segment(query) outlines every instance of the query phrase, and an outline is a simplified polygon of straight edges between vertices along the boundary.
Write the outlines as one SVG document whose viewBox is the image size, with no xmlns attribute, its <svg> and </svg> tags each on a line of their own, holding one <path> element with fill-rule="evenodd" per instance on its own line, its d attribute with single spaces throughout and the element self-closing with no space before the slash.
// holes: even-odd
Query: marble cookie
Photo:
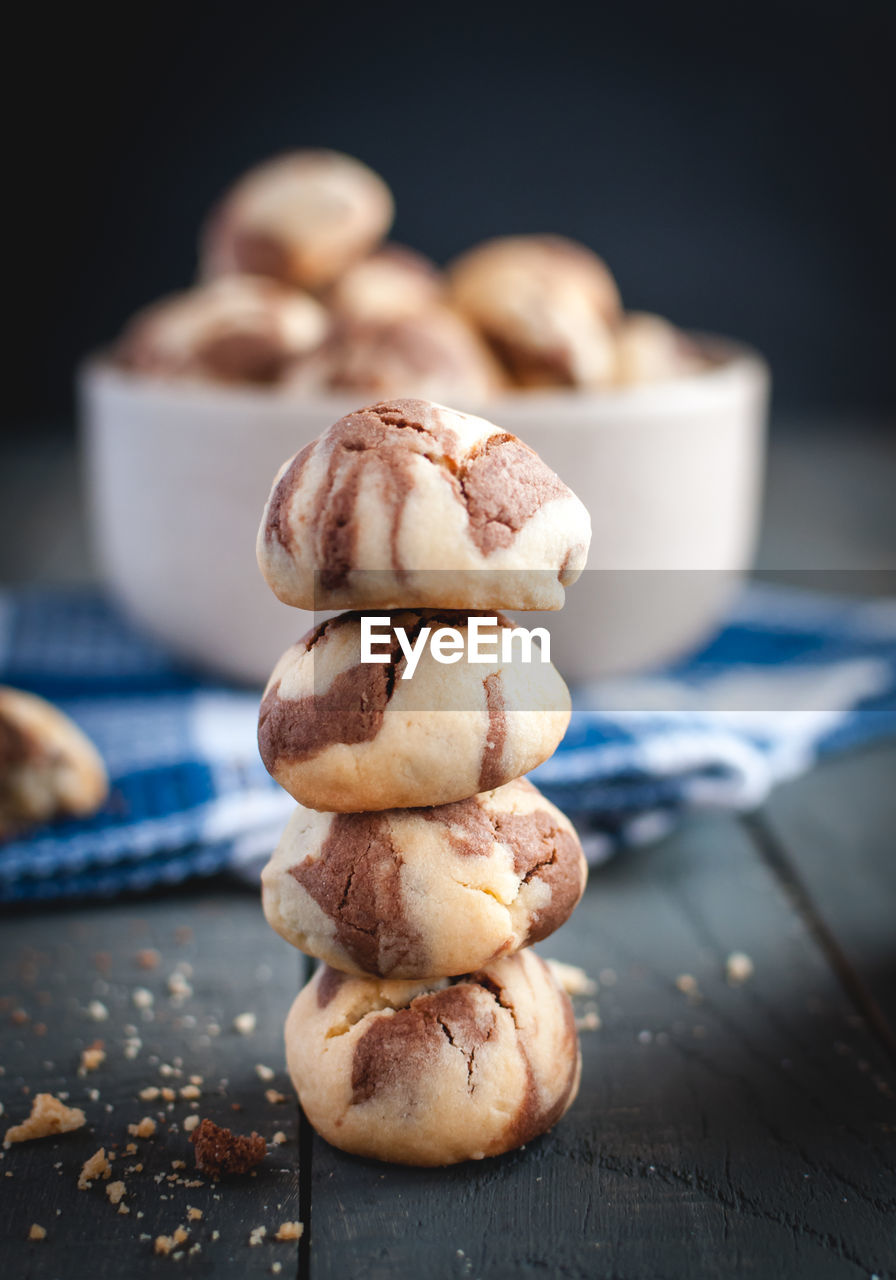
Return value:
<svg viewBox="0 0 896 1280">
<path fill-rule="evenodd" d="M 280 382 L 288 370 L 320 346 L 328 332 L 330 322 L 324 309 L 313 297 L 261 277 L 236 276 L 217 279 L 164 299 L 141 311 L 129 324 L 117 350 L 120 361 L 136 371 L 157 376 L 200 379 L 226 383 L 272 384 Z"/>
<path fill-rule="evenodd" d="M 345 972 L 395 978 L 450 976 L 470 971 L 547 937 L 570 917 L 584 889 L 588 872 L 580 844 L 570 821 L 524 778 L 492 791 L 449 805 L 371 813 L 325 814 L 298 807 L 262 877 L 264 910 L 270 926 L 293 945 Z"/>
<path fill-rule="evenodd" d="M 407 679 L 407 661 L 396 641 L 394 627 L 404 627 L 407 644 L 416 644 L 424 625 L 431 628 L 429 639 L 445 625 L 467 638 L 467 614 L 402 610 L 389 616 L 393 629 L 388 663 L 362 663 L 361 618 L 356 614 L 344 614 L 317 627 L 284 654 L 275 667 L 261 703 L 258 736 L 260 754 L 268 771 L 298 802 L 315 809 L 347 812 L 449 803 L 498 786 L 533 769 L 553 754 L 565 733 L 570 717 L 570 697 L 564 682 L 552 663 L 524 662 L 518 640 L 514 642 L 513 661 L 494 660 L 484 663 L 439 663 L 427 642 Z M 508 634 L 513 624 L 501 614 L 498 627 L 485 630 L 484 637 Z"/>
<path fill-rule="evenodd" d="M 524 386 L 603 387 L 612 381 L 614 360 L 613 329 L 620 315 L 620 298 L 614 281 L 604 262 L 584 246 L 556 235 L 507 236 L 485 242 L 460 256 L 449 269 L 450 301 L 483 332 L 516 381 Z"/>
<path fill-rule="evenodd" d="M 94 746 L 79 728 L 57 708 L 37 696 L 0 685 L 0 839 L 32 826 L 63 816 L 83 816 L 95 812 L 107 797 L 108 783 L 105 767 Z"/>
<path fill-rule="evenodd" d="M 574 494 L 535 453 L 515 437 L 484 420 L 423 400 L 384 401 L 343 417 L 280 469 L 266 507 L 257 539 L 258 562 L 266 581 L 284 603 L 308 609 L 386 609 L 434 607 L 464 609 L 559 609 L 566 589 L 583 570 L 591 535 L 589 514 Z"/>
<path fill-rule="evenodd" d="M 252 169 L 236 183 L 211 216 L 203 234 L 201 249 L 202 274 L 206 277 L 244 273 L 271 276 L 287 284 L 316 291 L 327 287 L 355 262 L 372 250 L 387 232 L 394 214 L 392 195 L 381 178 L 361 162 L 334 150 L 304 150 L 281 155 Z"/>
<path fill-rule="evenodd" d="M 555 1125 L 578 1092 L 581 1063 L 571 1004 L 543 961 L 528 949 L 459 979 L 420 983 L 351 978 L 324 966 L 298 996 L 288 1016 L 285 1030 L 287 1066 L 308 1119 L 325 1139 L 342 1150 L 381 1160 L 423 1166 L 437 1166 L 496 1155 L 523 1145 Z"/>
</svg>

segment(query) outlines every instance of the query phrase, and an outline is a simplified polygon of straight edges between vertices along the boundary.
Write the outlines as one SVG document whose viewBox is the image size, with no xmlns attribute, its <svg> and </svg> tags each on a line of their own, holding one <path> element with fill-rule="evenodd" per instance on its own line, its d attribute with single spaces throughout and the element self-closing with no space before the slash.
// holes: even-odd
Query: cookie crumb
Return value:
<svg viewBox="0 0 896 1280">
<path fill-rule="evenodd" d="M 267 1233 L 265 1226 L 261 1225 L 254 1228 L 250 1231 L 249 1242 L 250 1246 L 259 1246 Z"/>
<path fill-rule="evenodd" d="M 188 1205 L 187 1210 L 187 1216 L 190 1221 L 197 1221 L 203 1218 L 202 1210 Z"/>
<path fill-rule="evenodd" d="M 259 1078 L 264 1081 L 269 1081 L 274 1078 L 275 1072 L 269 1067 L 263 1064 L 256 1064 L 255 1069 Z"/>
<path fill-rule="evenodd" d="M 82 1050 L 78 1074 L 82 1076 L 97 1069 L 106 1060 L 106 1055 L 102 1041 L 95 1041 L 92 1045 Z"/>
<path fill-rule="evenodd" d="M 154 1086 L 147 1086 L 139 1091 L 139 1099 L 145 1101 L 154 1101 L 159 1097 L 160 1091 L 158 1087 Z"/>
<path fill-rule="evenodd" d="M 255 1013 L 251 1012 L 245 1012 L 236 1016 L 233 1021 L 234 1028 L 239 1034 L 248 1036 L 256 1030 L 257 1020 Z"/>
<path fill-rule="evenodd" d="M 154 1245 L 154 1252 L 157 1254 L 168 1255 L 175 1249 L 177 1245 L 184 1243 L 189 1237 L 188 1231 L 183 1227 L 179 1225 L 171 1236 L 160 1235 L 155 1238 Z"/>
<path fill-rule="evenodd" d="M 749 980 L 754 974 L 754 965 L 751 957 L 743 952 L 736 951 L 731 953 L 726 959 L 726 978 L 729 986 L 738 986 Z"/>
<path fill-rule="evenodd" d="M 282 1270 L 282 1262 L 276 1261 L 271 1265 L 271 1270 L 273 1274 L 278 1275 Z"/>
<path fill-rule="evenodd" d="M 601 1025 L 600 1017 L 596 1010 L 592 1009 L 587 1011 L 583 1014 L 575 1018 L 575 1025 L 577 1030 L 582 1031 L 592 1031 L 600 1029 Z"/>
<path fill-rule="evenodd" d="M 83 1163 L 77 1185 L 79 1189 L 83 1190 L 89 1188 L 94 1180 L 101 1178 L 107 1180 L 111 1177 L 111 1165 L 106 1155 L 105 1148 L 101 1147 Z"/>
<path fill-rule="evenodd" d="M 7 1147 L 11 1144 L 73 1131 L 78 1129 L 86 1123 L 85 1113 L 79 1108 L 66 1106 L 60 1099 L 49 1093 L 39 1093 L 34 1096 L 30 1115 L 27 1120 L 6 1130 L 3 1146 Z"/>
<path fill-rule="evenodd" d="M 194 1114 L 186 1117 L 183 1122 L 183 1128 L 185 1132 L 190 1133 L 197 1127 L 200 1122 L 199 1116 Z"/>
<path fill-rule="evenodd" d="M 150 948 L 139 950 L 136 956 L 136 961 L 139 968 L 145 970 L 154 970 L 158 965 L 161 958 L 160 954 L 157 950 Z"/>
<path fill-rule="evenodd" d="M 155 1134 L 157 1126 L 155 1120 L 147 1116 L 142 1119 L 136 1124 L 128 1124 L 128 1133 L 134 1136 L 142 1138 L 147 1138 Z"/>
<path fill-rule="evenodd" d="M 291 1241 L 300 1239 L 304 1231 L 304 1226 L 302 1222 L 298 1221 L 288 1221 L 282 1223 L 275 1235 L 275 1239 L 279 1241 Z"/>
<path fill-rule="evenodd" d="M 272 1144 L 277 1146 L 285 1144 L 287 1141 L 287 1137 L 284 1131 L 276 1131 L 272 1139 Z"/>
<path fill-rule="evenodd" d="M 571 996 L 582 995 L 594 995 L 597 991 L 597 983 L 580 967 L 554 959 L 547 959 L 546 963 L 559 984 L 566 993 Z"/>
<path fill-rule="evenodd" d="M 90 1001 L 87 1007 L 87 1013 L 89 1017 L 95 1021 L 103 1021 L 107 1020 L 109 1016 L 109 1012 L 106 1006 L 97 999 Z"/>
<path fill-rule="evenodd" d="M 261 1162 L 266 1154 L 265 1139 L 255 1132 L 247 1136 L 235 1135 L 229 1129 L 218 1126 L 205 1117 L 190 1137 L 196 1151 L 196 1167 L 215 1177 L 227 1174 L 240 1174 L 248 1172 Z"/>
<path fill-rule="evenodd" d="M 118 1180 L 108 1184 L 106 1188 L 106 1194 L 110 1201 L 114 1205 L 118 1205 L 126 1193 L 126 1187 L 124 1181 Z"/>
<path fill-rule="evenodd" d="M 697 980 L 692 974 L 684 973 L 677 976 L 675 980 L 675 986 L 681 993 L 693 998 L 699 998 L 700 993 Z"/>
<path fill-rule="evenodd" d="M 286 1095 L 275 1089 L 267 1089 L 265 1092 L 265 1096 L 267 1101 L 272 1104 L 280 1104 L 286 1102 Z"/>
<path fill-rule="evenodd" d="M 32 1223 L 29 1229 L 29 1234 L 28 1238 L 33 1241 L 36 1241 L 45 1239 L 47 1234 L 46 1229 L 42 1226 L 36 1223 Z"/>
<path fill-rule="evenodd" d="M 201 1096 L 201 1092 L 199 1088 L 196 1084 L 188 1084 L 180 1088 L 180 1096 L 184 1099 L 197 1099 Z"/>
</svg>

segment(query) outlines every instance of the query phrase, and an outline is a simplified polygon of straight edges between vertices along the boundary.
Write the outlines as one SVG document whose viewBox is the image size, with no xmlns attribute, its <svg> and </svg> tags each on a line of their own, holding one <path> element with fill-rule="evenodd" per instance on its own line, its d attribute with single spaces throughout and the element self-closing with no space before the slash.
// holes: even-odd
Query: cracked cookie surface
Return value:
<svg viewBox="0 0 896 1280">
<path fill-rule="evenodd" d="M 404 678 L 408 663 L 392 631 L 391 659 L 386 663 L 362 663 L 361 618 L 346 613 L 315 628 L 281 657 L 270 679 L 259 712 L 259 749 L 267 770 L 300 804 L 328 811 L 349 812 L 449 803 L 497 787 L 533 769 L 556 751 L 570 720 L 570 698 L 564 682 L 551 663 L 523 662 L 520 642 L 513 641 L 513 661 L 503 662 L 497 641 L 495 661 L 442 665 L 425 643 L 410 680 Z M 391 616 L 391 626 L 403 628 L 408 644 L 416 643 L 423 627 L 430 627 L 429 636 L 446 625 L 466 639 L 468 614 L 406 610 Z M 495 614 L 502 632 L 515 624 Z M 501 638 L 493 627 L 484 635 Z"/>
<path fill-rule="evenodd" d="M 580 1072 L 580 1057 L 571 1004 L 542 960 L 528 949 L 458 978 L 423 982 L 382 981 L 350 977 L 323 966 L 298 996 L 286 1022 L 288 1068 L 308 1118 L 322 1136 L 341 1149 L 373 1158 L 416 1165 L 442 1165 L 499 1154 L 526 1143 L 555 1124 L 575 1098 Z"/>
<path fill-rule="evenodd" d="M 583 570 L 591 537 L 588 511 L 557 475 L 525 444 L 487 421 L 423 400 L 404 399 L 381 402 L 345 416 L 283 466 L 274 483 L 257 538 L 258 563 L 267 582 L 283 602 L 308 609 L 378 608 L 559 609 L 566 589 Z"/>
<path fill-rule="evenodd" d="M 452 805 L 375 813 L 324 814 L 298 807 L 262 877 L 264 911 L 270 925 L 290 943 L 345 972 L 403 978 L 464 974 L 548 936 L 570 916 L 583 892 L 588 872 L 579 841 L 569 820 L 524 778 Z"/>
</svg>

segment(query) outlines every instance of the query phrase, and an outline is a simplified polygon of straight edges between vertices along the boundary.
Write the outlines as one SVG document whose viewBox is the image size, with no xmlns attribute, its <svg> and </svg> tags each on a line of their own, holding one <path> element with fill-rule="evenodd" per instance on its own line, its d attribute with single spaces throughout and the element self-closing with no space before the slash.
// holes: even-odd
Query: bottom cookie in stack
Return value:
<svg viewBox="0 0 896 1280">
<path fill-rule="evenodd" d="M 528 948 L 459 978 L 406 981 L 353 977 L 324 965 L 298 995 L 286 1020 L 287 1065 L 306 1116 L 320 1135 L 342 1150 L 376 1159 L 422 1166 L 439 1166 L 501 1154 L 522 1145 L 549 1129 L 567 1110 L 578 1090 L 581 1062 L 572 1005 L 543 960 Z"/>
</svg>

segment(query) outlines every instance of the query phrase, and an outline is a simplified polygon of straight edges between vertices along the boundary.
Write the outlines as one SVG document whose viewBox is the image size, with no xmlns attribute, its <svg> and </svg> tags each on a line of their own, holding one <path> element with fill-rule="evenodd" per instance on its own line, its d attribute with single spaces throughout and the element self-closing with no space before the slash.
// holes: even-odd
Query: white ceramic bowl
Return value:
<svg viewBox="0 0 896 1280">
<path fill-rule="evenodd" d="M 671 658 L 701 640 L 720 619 L 735 584 L 752 560 L 759 514 L 768 386 L 768 368 L 753 352 L 717 339 L 700 339 L 715 364 L 705 371 L 669 382 L 598 394 L 563 392 L 513 394 L 482 406 L 454 405 L 482 415 L 531 444 L 576 492 L 592 513 L 593 535 L 588 571 L 568 593 L 563 613 L 537 616 L 550 625 L 554 659 L 568 678 L 587 679 Z M 263 582 L 255 562 L 255 533 L 278 465 L 357 404 L 340 399 L 296 400 L 281 393 L 188 384 L 136 376 L 98 358 L 85 365 L 80 381 L 83 439 L 92 530 L 104 580 L 129 613 L 183 658 L 242 681 L 263 683 L 280 653 L 311 624 L 311 616 L 280 604 Z"/>
</svg>

